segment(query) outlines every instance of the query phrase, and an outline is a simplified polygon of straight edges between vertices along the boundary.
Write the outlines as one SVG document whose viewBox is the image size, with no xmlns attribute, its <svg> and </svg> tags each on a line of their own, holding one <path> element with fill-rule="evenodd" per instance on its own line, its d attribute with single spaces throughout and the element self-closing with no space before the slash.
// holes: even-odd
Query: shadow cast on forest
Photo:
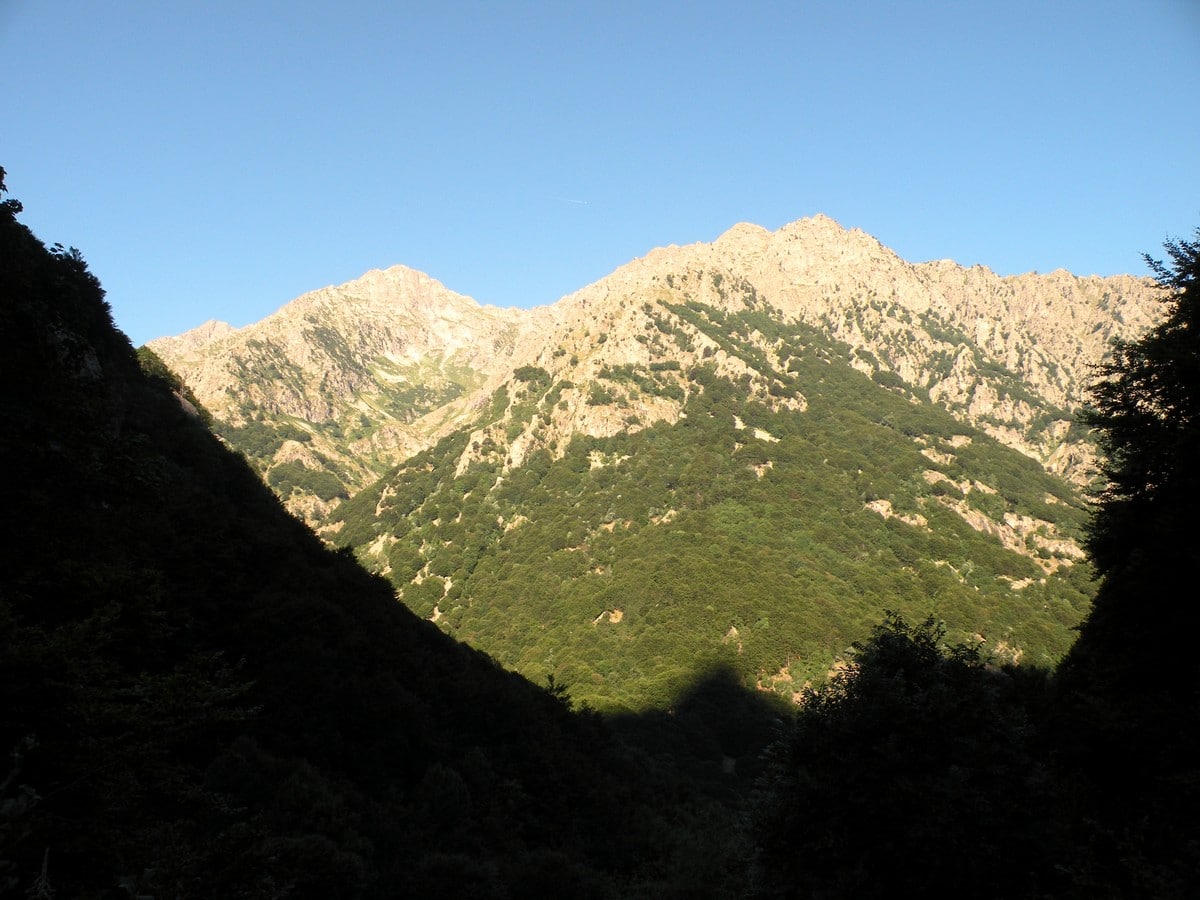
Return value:
<svg viewBox="0 0 1200 900">
<path fill-rule="evenodd" d="M 607 714 L 603 717 L 614 733 L 626 743 L 674 766 L 681 777 L 694 779 L 703 791 L 719 794 L 743 793 L 749 790 L 762 770 L 761 756 L 765 748 L 780 736 L 782 727 L 795 707 L 778 695 L 747 689 L 732 666 L 717 663 L 699 668 L 669 707 L 634 713 Z"/>
</svg>

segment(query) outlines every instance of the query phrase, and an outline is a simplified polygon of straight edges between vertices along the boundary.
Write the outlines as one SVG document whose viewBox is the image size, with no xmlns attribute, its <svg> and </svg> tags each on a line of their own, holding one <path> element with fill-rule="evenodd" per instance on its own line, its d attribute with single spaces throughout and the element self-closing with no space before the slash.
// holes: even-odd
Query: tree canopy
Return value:
<svg viewBox="0 0 1200 900">
<path fill-rule="evenodd" d="M 1098 432 L 1106 458 L 1102 471 L 1104 478 L 1088 546 L 1100 572 L 1114 574 L 1149 554 L 1157 559 L 1187 557 L 1194 561 L 1197 550 L 1184 525 L 1200 494 L 1197 464 L 1200 459 L 1200 241 L 1177 240 L 1165 243 L 1171 264 L 1145 257 L 1162 289 L 1165 314 L 1159 324 L 1138 341 L 1115 343 L 1111 360 L 1099 368 L 1101 377 L 1092 391 L 1093 408 L 1085 419 Z"/>
<path fill-rule="evenodd" d="M 1183 643 L 1200 628 L 1200 605 L 1195 600 L 1200 554 L 1195 518 L 1200 489 L 1200 241 L 1167 241 L 1168 264 L 1147 258 L 1163 291 L 1164 315 L 1159 323 L 1138 341 L 1117 344 L 1093 391 L 1094 408 L 1087 416 L 1107 456 L 1089 536 L 1089 546 L 1103 579 L 1080 635 L 1058 671 L 1054 744 L 1063 764 L 1077 772 L 1089 805 L 1087 816 L 1099 824 L 1114 853 L 1146 853 L 1151 858 L 1136 871 L 1158 873 L 1200 869 L 1200 842 L 1195 835 L 1194 810 L 1200 802 L 1196 752 L 1200 744 L 1200 659 Z M 1151 892 L 1160 896 L 1165 890 L 1158 882 Z"/>
<path fill-rule="evenodd" d="M 1146 257 L 1162 289 L 1164 313 L 1160 322 L 1138 341 L 1117 343 L 1093 390 L 1093 407 L 1084 418 L 1096 431 L 1106 456 L 1087 543 L 1103 581 L 1080 637 L 1063 666 L 1068 681 L 1089 694 L 1107 696 L 1106 706 L 1118 708 L 1135 693 L 1146 694 L 1130 705 L 1126 726 L 1131 729 L 1159 700 L 1171 695 L 1194 706 L 1199 674 L 1194 654 L 1171 650 L 1181 635 L 1194 634 L 1200 623 L 1200 606 L 1193 600 L 1200 554 L 1194 521 L 1200 495 L 1200 241 L 1167 241 L 1168 264 Z M 1163 722 L 1168 713 L 1160 708 L 1147 721 Z M 1160 677 L 1147 679 L 1145 673 L 1152 670 Z"/>
</svg>

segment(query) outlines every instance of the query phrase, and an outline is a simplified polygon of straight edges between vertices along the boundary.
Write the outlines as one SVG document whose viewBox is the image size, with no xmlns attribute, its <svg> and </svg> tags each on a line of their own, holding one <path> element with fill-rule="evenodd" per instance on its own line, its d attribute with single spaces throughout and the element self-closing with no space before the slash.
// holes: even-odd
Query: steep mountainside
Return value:
<svg viewBox="0 0 1200 900">
<path fill-rule="evenodd" d="M 1072 418 L 1084 384 L 1111 337 L 1140 331 L 1154 316 L 1152 284 L 1131 277 L 1079 278 L 1062 273 L 1005 277 L 944 262 L 910 265 L 869 237 L 820 216 L 775 231 L 741 224 L 711 243 L 658 249 L 550 306 L 529 312 L 489 310 L 408 269 L 394 269 L 299 299 L 263 322 L 235 332 L 213 327 L 152 345 L 181 375 L 291 507 L 388 578 L 413 610 L 536 680 L 553 673 L 579 697 L 604 709 L 664 708 L 701 670 L 718 665 L 748 685 L 790 696 L 817 679 L 889 609 L 917 619 L 934 610 L 961 640 L 975 640 L 998 658 L 1051 664 L 1063 654 L 1093 592 L 1080 545 L 1084 506 L 1073 484 L 1090 476 L 1091 444 Z"/>
<path fill-rule="evenodd" d="M 778 325 L 805 324 L 850 347 L 855 368 L 902 382 L 910 391 L 1080 484 L 1089 477 L 1092 449 L 1070 422 L 1083 385 L 1112 337 L 1139 334 L 1152 320 L 1151 282 L 1130 277 L 1078 278 L 1066 272 L 1000 278 L 982 267 L 963 269 L 948 261 L 910 265 L 870 237 L 819 216 L 772 231 L 739 224 L 711 244 L 661 248 L 549 307 L 526 311 L 483 308 L 421 274 L 399 267 L 299 298 L 262 322 L 236 331 L 212 322 L 188 334 L 150 343 L 219 419 L 230 442 L 245 451 L 292 507 L 316 523 L 337 498 L 356 491 L 392 466 L 468 423 L 486 407 L 493 391 L 522 366 L 537 366 L 575 387 L 563 389 L 564 406 L 543 425 L 544 439 L 563 447 L 575 433 L 598 436 L 675 420 L 682 408 L 681 396 L 647 395 L 618 415 L 585 402 L 605 370 L 711 361 L 724 376 L 748 374 L 748 366 L 676 310 L 693 302 L 731 314 L 753 307 Z M 532 442 L 527 434 L 510 449 L 518 464 Z M 684 387 L 678 378 L 660 372 L 657 379 Z M 770 386 L 759 377 L 753 389 L 764 393 Z"/>
<path fill-rule="evenodd" d="M 961 639 L 976 640 L 1001 659 L 1051 664 L 1064 652 L 1091 593 L 1078 542 L 1085 512 L 1071 485 L 884 376 L 869 377 L 851 367 L 852 350 L 803 325 L 785 327 L 753 307 L 734 315 L 693 301 L 671 313 L 724 353 L 719 360 L 683 330 L 659 335 L 688 343 L 699 362 L 601 365 L 586 393 L 539 367 L 520 368 L 475 426 L 453 433 L 337 507 L 324 527 L 327 537 L 358 548 L 363 560 L 388 576 L 412 609 L 533 678 L 552 673 L 579 697 L 603 709 L 661 707 L 707 667 L 727 667 L 746 684 L 794 696 L 807 681 L 819 681 L 851 642 L 864 636 L 887 608 L 915 617 L 936 611 Z M 595 431 L 560 443 L 554 421 L 576 415 Z M 638 417 L 658 409 L 654 424 Z M 584 394 L 576 409 L 566 397 Z"/>
<path fill-rule="evenodd" d="M 274 486 L 297 484 L 296 509 L 314 519 L 331 501 L 429 443 L 430 438 L 462 422 L 476 392 L 497 375 L 511 373 L 512 358 L 538 318 L 519 311 L 482 307 L 421 273 L 398 266 L 385 272 L 373 271 L 352 283 L 304 295 L 253 327 L 239 330 L 212 321 L 182 336 L 152 342 L 151 347 L 184 377 L 204 404 L 224 425 L 226 436 L 264 470 L 275 467 Z"/>
<path fill-rule="evenodd" d="M 1151 285 L 1135 278 L 1077 278 L 1063 272 L 1007 278 L 945 262 L 910 265 L 868 236 L 818 216 L 773 232 L 740 224 L 712 243 L 658 249 L 549 307 L 527 312 L 481 308 L 420 274 L 398 268 L 300 298 L 260 324 L 236 331 L 214 328 L 154 344 L 292 507 L 389 578 L 410 608 L 536 680 L 549 674 L 572 685 L 574 695 L 607 710 L 662 707 L 705 668 L 722 667 L 748 685 L 792 696 L 827 669 L 890 608 L 915 619 L 935 610 L 957 638 L 977 641 L 998 658 L 1052 664 L 1066 649 L 1093 591 L 1080 546 L 1084 506 L 1072 483 L 1088 478 L 1091 447 L 1072 419 L 1085 381 L 1110 337 L 1144 328 L 1154 314 Z"/>
<path fill-rule="evenodd" d="M 1091 367 L 1102 357 L 1112 336 L 1141 333 L 1154 314 L 1152 282 L 1124 276 L 1112 278 L 1078 278 L 1065 272 L 1002 278 L 981 267 L 966 269 L 946 261 L 911 266 L 861 231 L 845 231 L 826 217 L 792 223 L 774 233 L 748 225 L 737 226 L 712 244 L 656 251 L 643 261 L 644 268 L 667 268 L 714 281 L 708 296 L 735 303 L 716 282 L 746 281 L 763 301 L 786 320 L 804 321 L 854 349 L 856 367 L 865 372 L 889 371 L 969 423 L 1048 464 L 1053 471 L 1076 475 L 1078 461 L 1063 444 L 1070 411 L 1078 404 Z"/>
</svg>

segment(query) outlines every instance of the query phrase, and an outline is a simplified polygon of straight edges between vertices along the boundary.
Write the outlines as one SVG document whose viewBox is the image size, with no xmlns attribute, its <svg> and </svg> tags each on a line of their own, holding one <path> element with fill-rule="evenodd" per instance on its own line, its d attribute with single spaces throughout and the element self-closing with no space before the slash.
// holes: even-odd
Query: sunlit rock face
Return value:
<svg viewBox="0 0 1200 900">
<path fill-rule="evenodd" d="M 981 266 L 964 268 L 949 260 L 908 263 L 870 236 L 817 215 L 772 232 L 752 224 L 737 224 L 713 242 L 656 249 L 551 305 L 531 310 L 498 309 L 453 292 L 431 277 L 403 266 L 371 271 L 354 281 L 303 295 L 260 322 L 237 330 L 216 321 L 152 345 L 266 474 L 283 463 L 334 474 L 347 494 L 461 427 L 477 428 L 461 464 L 495 451 L 514 467 L 539 447 L 559 451 L 574 434 L 604 436 L 678 419 L 690 386 L 684 373 L 701 363 L 730 378 L 749 377 L 749 390 L 779 408 L 804 409 L 806 398 L 771 393 L 771 378 L 688 321 L 685 308 L 697 304 L 731 313 L 756 309 L 782 329 L 801 322 L 848 346 L 856 369 L 896 383 L 1042 463 L 1048 470 L 1081 484 L 1092 476 L 1095 456 L 1085 434 L 1071 422 L 1095 366 L 1114 337 L 1133 338 L 1152 323 L 1156 310 L 1153 282 L 1130 276 L 1078 277 L 1064 271 L 1002 277 Z M 535 426 L 513 424 L 507 407 L 484 426 L 478 420 L 521 367 L 536 367 L 565 387 Z M 299 488 L 289 502 L 312 522 L 329 507 L 329 501 Z M 783 365 L 775 338 L 758 332 L 747 336 L 769 365 Z M 287 428 L 274 439 L 262 441 L 262 426 Z M 287 442 L 302 438 L 306 453 Z"/>
</svg>

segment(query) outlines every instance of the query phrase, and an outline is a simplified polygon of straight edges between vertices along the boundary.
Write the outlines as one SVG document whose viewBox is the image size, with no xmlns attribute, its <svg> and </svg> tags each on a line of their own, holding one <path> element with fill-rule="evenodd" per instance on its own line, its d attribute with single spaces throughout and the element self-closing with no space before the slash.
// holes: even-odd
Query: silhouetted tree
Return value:
<svg viewBox="0 0 1200 900">
<path fill-rule="evenodd" d="M 1171 266 L 1147 258 L 1163 290 L 1164 316 L 1158 325 L 1137 341 L 1115 343 L 1112 360 L 1100 368 L 1101 378 L 1092 391 L 1094 407 L 1085 418 L 1097 431 L 1106 457 L 1102 470 L 1104 479 L 1090 528 L 1089 547 L 1103 580 L 1091 612 L 1061 671 L 1067 688 L 1105 700 L 1115 725 L 1125 730 L 1153 725 L 1160 731 L 1178 733 L 1178 715 L 1186 708 L 1194 709 L 1200 684 L 1200 662 L 1195 654 L 1173 650 L 1181 637 L 1195 634 L 1200 621 L 1195 584 L 1200 563 L 1195 516 L 1200 503 L 1200 242 L 1172 241 L 1166 244 Z M 1118 712 L 1111 704 L 1132 701 L 1129 709 Z"/>
<path fill-rule="evenodd" d="M 1111 361 L 1102 366 L 1086 421 L 1096 430 L 1106 457 L 1088 544 L 1103 579 L 1091 611 L 1059 672 L 1054 741 L 1064 775 L 1078 779 L 1075 791 L 1094 851 L 1079 858 L 1073 872 L 1078 883 L 1106 883 L 1127 895 L 1187 896 L 1200 875 L 1200 834 L 1193 811 L 1200 806 L 1200 657 L 1186 646 L 1200 627 L 1196 582 L 1200 574 L 1200 540 L 1195 523 L 1200 499 L 1200 241 L 1168 241 L 1169 265 L 1146 257 L 1162 288 L 1163 318 L 1142 339 L 1115 344 Z"/>
<path fill-rule="evenodd" d="M 1200 494 L 1200 303 L 1200 243 L 1180 240 L 1165 244 L 1172 265 L 1145 257 L 1163 290 L 1164 319 L 1146 335 L 1135 342 L 1115 342 L 1111 361 L 1099 367 L 1101 377 L 1092 390 L 1093 409 L 1084 418 L 1097 432 L 1106 457 L 1102 467 L 1104 481 L 1088 542 L 1093 559 L 1101 574 L 1118 577 L 1144 564 L 1147 554 L 1158 564 L 1172 562 L 1177 566 L 1196 562 L 1198 547 L 1183 515 L 1193 509 Z"/>
<path fill-rule="evenodd" d="M 916 627 L 891 613 L 869 641 L 856 646 L 851 662 L 824 686 L 807 693 L 793 728 L 776 746 L 755 807 L 752 837 L 755 848 L 753 895 L 759 898 L 949 896 L 968 889 L 973 896 L 1028 896 L 1036 881 L 1039 834 L 1031 826 L 1037 773 L 1029 751 L 1031 730 L 1021 698 L 1019 680 L 1011 673 L 986 667 L 975 647 L 944 644 L 944 629 L 931 618 Z"/>
</svg>

